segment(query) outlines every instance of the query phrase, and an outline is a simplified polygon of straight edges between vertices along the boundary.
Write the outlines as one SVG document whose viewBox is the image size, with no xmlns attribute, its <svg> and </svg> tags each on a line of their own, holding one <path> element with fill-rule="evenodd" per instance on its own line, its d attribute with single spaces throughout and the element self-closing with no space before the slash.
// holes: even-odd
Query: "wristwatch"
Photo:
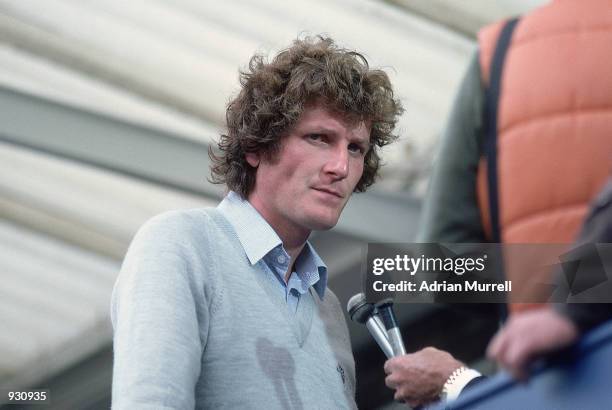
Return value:
<svg viewBox="0 0 612 410">
<path fill-rule="evenodd" d="M 481 373 L 476 370 L 463 366 L 462 366 L 453 371 L 443 386 L 441 397 L 441 399 L 446 401 L 455 400 L 459 395 L 465 386 L 473 379 L 481 376 Z"/>
</svg>

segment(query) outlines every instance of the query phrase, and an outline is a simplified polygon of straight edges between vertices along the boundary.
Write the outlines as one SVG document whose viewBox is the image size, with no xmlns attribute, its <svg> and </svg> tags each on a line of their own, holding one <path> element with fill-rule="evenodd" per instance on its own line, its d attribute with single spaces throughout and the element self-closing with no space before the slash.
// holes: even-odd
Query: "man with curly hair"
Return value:
<svg viewBox="0 0 612 410">
<path fill-rule="evenodd" d="M 139 230 L 128 251 L 113 293 L 111 314 L 114 330 L 113 408 L 327 408 L 354 408 L 355 371 L 348 333 L 337 298 L 327 287 L 327 268 L 307 239 L 312 231 L 332 229 L 353 192 L 361 192 L 374 182 L 380 164 L 378 149 L 398 138 L 392 133 L 402 108 L 384 71 L 371 69 L 362 54 L 338 47 L 330 38 L 317 37 L 300 39 L 269 61 L 256 54 L 240 77 L 241 91 L 227 106 L 227 132 L 222 135 L 216 152 L 211 151 L 213 182 L 226 184 L 229 192 L 217 208 L 169 212 L 153 218 Z"/>
</svg>

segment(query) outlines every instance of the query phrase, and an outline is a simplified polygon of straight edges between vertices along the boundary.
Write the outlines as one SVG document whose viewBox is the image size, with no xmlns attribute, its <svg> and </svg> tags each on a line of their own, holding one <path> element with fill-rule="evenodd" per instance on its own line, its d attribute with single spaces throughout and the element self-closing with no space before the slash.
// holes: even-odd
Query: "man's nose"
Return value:
<svg viewBox="0 0 612 410">
<path fill-rule="evenodd" d="M 324 172 L 331 174 L 337 178 L 342 179 L 347 177 L 349 168 L 349 155 L 347 147 L 339 147 L 332 152 L 325 165 Z"/>
</svg>

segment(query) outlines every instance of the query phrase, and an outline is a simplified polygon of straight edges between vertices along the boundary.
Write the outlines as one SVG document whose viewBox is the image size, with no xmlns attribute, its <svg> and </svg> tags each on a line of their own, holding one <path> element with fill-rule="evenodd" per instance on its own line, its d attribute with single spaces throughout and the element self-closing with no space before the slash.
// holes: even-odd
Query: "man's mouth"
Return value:
<svg viewBox="0 0 612 410">
<path fill-rule="evenodd" d="M 330 188 L 320 187 L 315 187 L 312 189 L 329 194 L 339 198 L 342 199 L 344 198 L 344 195 L 340 192 L 336 190 Z"/>
</svg>

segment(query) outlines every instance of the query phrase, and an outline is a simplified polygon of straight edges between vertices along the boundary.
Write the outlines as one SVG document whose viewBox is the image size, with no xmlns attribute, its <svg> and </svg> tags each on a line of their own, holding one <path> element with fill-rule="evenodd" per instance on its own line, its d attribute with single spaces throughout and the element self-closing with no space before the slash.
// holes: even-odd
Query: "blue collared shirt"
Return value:
<svg viewBox="0 0 612 410">
<path fill-rule="evenodd" d="M 232 225 L 244 249 L 249 262 L 254 266 L 262 259 L 270 274 L 274 275 L 279 281 L 279 291 L 282 291 L 291 313 L 295 313 L 301 296 L 312 286 L 322 300 L 327 284 L 327 268 L 308 240 L 294 263 L 294 269 L 290 275 L 288 283 L 285 283 L 284 276 L 289 267 L 290 257 L 284 248 L 281 240 L 275 231 L 261 215 L 248 201 L 241 198 L 237 193 L 230 191 L 217 208 Z"/>
</svg>

